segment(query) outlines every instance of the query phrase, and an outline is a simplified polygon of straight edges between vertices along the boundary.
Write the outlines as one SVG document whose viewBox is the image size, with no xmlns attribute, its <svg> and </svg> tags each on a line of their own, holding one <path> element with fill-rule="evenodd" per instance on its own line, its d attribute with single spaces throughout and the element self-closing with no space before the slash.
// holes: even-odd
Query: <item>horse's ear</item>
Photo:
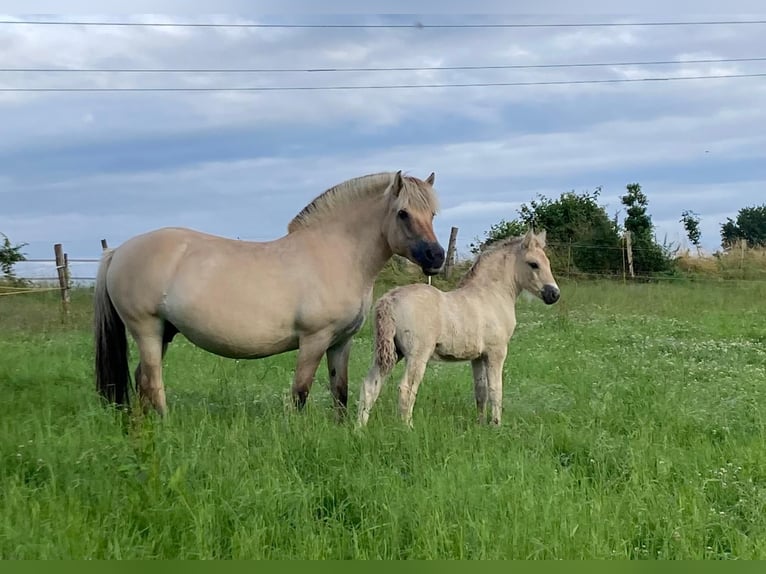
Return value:
<svg viewBox="0 0 766 574">
<path fill-rule="evenodd" d="M 545 229 L 544 229 L 539 233 L 538 233 L 536 237 L 538 242 L 539 243 L 541 248 L 545 248 L 547 234 Z"/>
<path fill-rule="evenodd" d="M 400 170 L 395 173 L 391 188 L 392 194 L 393 192 L 394 197 L 398 197 L 404 184 L 402 176 L 402 171 Z"/>
<path fill-rule="evenodd" d="M 434 185 L 435 178 L 435 174 L 434 172 L 430 172 L 432 173 L 426 178 L 425 182 L 432 186 Z"/>
</svg>

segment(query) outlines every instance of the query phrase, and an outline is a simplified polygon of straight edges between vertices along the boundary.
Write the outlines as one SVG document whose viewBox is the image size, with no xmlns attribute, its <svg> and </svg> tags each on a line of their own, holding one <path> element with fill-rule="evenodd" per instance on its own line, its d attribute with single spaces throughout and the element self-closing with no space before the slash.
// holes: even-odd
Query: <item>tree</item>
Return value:
<svg viewBox="0 0 766 574">
<path fill-rule="evenodd" d="M 688 239 L 695 247 L 699 252 L 701 239 L 700 222 L 700 216 L 691 210 L 686 210 L 682 212 L 680 221 L 684 226 Z"/>
<path fill-rule="evenodd" d="M 601 191 L 599 187 L 595 191 L 578 194 L 573 191 L 565 193 L 555 200 L 542 195 L 519 208 L 517 220 L 504 220 L 492 226 L 486 234 L 483 242 L 471 246 L 473 253 L 477 252 L 493 242 L 506 237 L 523 234 L 529 226 L 546 230 L 549 254 L 554 269 L 565 269 L 572 265 L 580 271 L 592 273 L 618 273 L 622 267 L 622 258 L 618 228 L 603 206 L 599 205 L 598 198 Z"/>
<path fill-rule="evenodd" d="M 627 209 L 627 214 L 624 223 L 625 230 L 631 232 L 634 241 L 640 241 L 652 238 L 653 226 L 650 216 L 647 214 L 648 200 L 647 196 L 643 193 L 638 183 L 627 184 L 627 193 L 620 198 L 622 203 Z"/>
<path fill-rule="evenodd" d="M 0 246 L 0 270 L 5 278 L 10 281 L 15 282 L 16 278 L 13 269 L 14 265 L 19 262 L 27 260 L 25 256 L 21 251 L 27 244 L 21 244 L 13 245 L 7 236 L 0 232 L 3 238 L 3 242 Z"/>
<path fill-rule="evenodd" d="M 732 247 L 741 239 L 746 240 L 749 247 L 766 247 L 766 204 L 762 204 L 764 205 L 747 207 L 740 209 L 735 220 L 728 218 L 726 222 L 721 225 L 721 241 L 724 249 L 728 249 Z"/>
<path fill-rule="evenodd" d="M 503 219 L 497 223 L 492 225 L 489 230 L 485 232 L 485 236 L 482 241 L 477 237 L 469 246 L 470 250 L 473 254 L 477 254 L 486 247 L 499 240 L 510 237 L 522 235 L 526 232 L 526 227 L 520 222 L 516 220 L 507 220 Z"/>
<path fill-rule="evenodd" d="M 626 231 L 631 232 L 634 270 L 639 275 L 647 275 L 652 273 L 669 271 L 671 267 L 671 258 L 664 248 L 656 243 L 653 235 L 654 227 L 650 216 L 647 212 L 648 204 L 648 198 L 637 182 L 626 185 L 627 193 L 620 198 L 622 203 L 626 208 L 626 217 L 623 224 Z"/>
</svg>

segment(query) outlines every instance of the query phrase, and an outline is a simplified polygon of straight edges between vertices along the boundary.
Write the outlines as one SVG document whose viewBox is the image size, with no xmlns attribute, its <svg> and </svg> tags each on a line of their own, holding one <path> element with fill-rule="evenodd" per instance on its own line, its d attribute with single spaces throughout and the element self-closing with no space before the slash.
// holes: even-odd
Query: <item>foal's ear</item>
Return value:
<svg viewBox="0 0 766 574">
<path fill-rule="evenodd" d="M 532 243 L 536 238 L 533 228 L 530 226 L 527 231 L 523 238 L 522 243 L 522 247 L 526 249 L 530 247 Z"/>
<path fill-rule="evenodd" d="M 395 173 L 391 188 L 391 192 L 393 193 L 394 197 L 398 197 L 404 184 L 402 176 L 402 171 L 400 170 Z"/>
<path fill-rule="evenodd" d="M 434 185 L 435 178 L 435 174 L 436 173 L 432 172 L 431 173 L 425 180 L 425 182 L 432 186 Z"/>
<path fill-rule="evenodd" d="M 544 229 L 539 233 L 537 234 L 536 238 L 541 248 L 545 248 L 546 244 L 546 238 L 547 234 L 545 229 Z"/>
</svg>

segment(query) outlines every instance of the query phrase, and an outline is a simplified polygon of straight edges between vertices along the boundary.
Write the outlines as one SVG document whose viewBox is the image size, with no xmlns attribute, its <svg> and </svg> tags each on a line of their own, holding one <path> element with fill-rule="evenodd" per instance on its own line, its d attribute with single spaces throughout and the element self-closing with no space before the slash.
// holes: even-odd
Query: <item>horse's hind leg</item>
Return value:
<svg viewBox="0 0 766 574">
<path fill-rule="evenodd" d="M 486 422 L 486 417 L 488 394 L 488 375 L 486 357 L 479 357 L 471 362 L 473 374 L 475 397 L 478 414 L 478 422 L 482 423 Z"/>
<path fill-rule="evenodd" d="M 145 412 L 152 406 L 163 417 L 167 411 L 166 399 L 162 377 L 162 359 L 168 343 L 163 340 L 162 322 L 158 320 L 157 322 L 153 321 L 138 331 L 134 337 L 136 341 L 139 353 L 140 361 L 135 373 L 140 401 Z"/>
</svg>

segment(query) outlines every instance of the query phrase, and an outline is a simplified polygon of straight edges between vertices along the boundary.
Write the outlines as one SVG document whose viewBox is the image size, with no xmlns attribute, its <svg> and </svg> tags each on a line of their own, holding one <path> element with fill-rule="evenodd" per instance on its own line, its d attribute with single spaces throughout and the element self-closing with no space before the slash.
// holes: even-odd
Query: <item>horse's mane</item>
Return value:
<svg viewBox="0 0 766 574">
<path fill-rule="evenodd" d="M 331 187 L 314 199 L 299 212 L 288 225 L 288 233 L 322 220 L 324 216 L 330 214 L 337 208 L 348 204 L 356 200 L 364 199 L 378 195 L 387 189 L 396 172 L 382 172 L 353 178 Z M 438 211 L 438 200 L 431 186 L 416 177 L 408 176 L 403 174 L 402 179 L 404 184 L 397 202 L 397 209 L 405 208 L 410 206 L 419 210 L 429 210 L 435 213 Z"/>
<path fill-rule="evenodd" d="M 471 281 L 477 274 L 479 270 L 485 263 L 488 260 L 498 253 L 506 250 L 511 247 L 519 247 L 524 239 L 524 236 L 514 236 L 497 241 L 484 248 L 478 255 L 469 269 L 459 281 L 458 287 L 462 287 Z"/>
</svg>

